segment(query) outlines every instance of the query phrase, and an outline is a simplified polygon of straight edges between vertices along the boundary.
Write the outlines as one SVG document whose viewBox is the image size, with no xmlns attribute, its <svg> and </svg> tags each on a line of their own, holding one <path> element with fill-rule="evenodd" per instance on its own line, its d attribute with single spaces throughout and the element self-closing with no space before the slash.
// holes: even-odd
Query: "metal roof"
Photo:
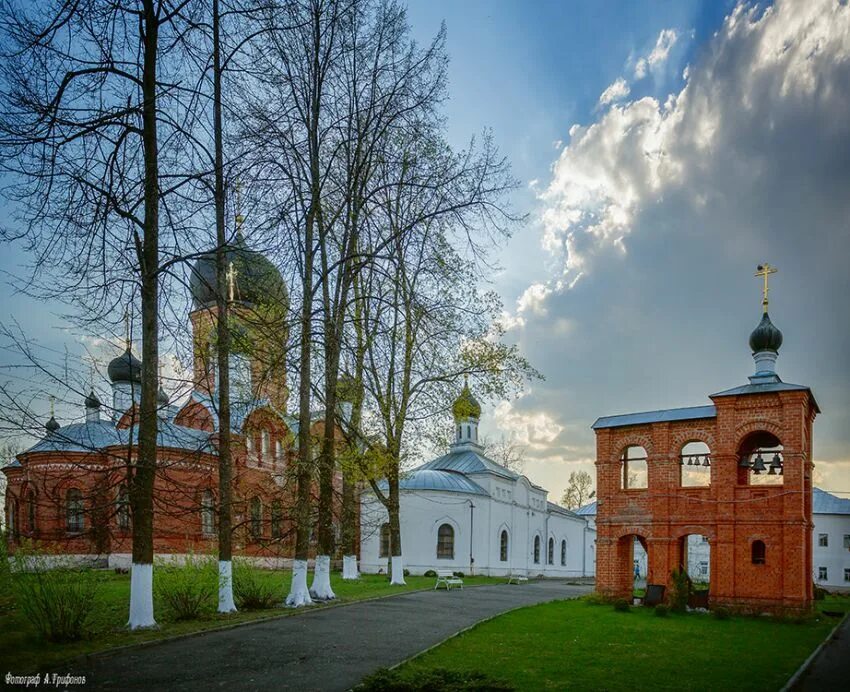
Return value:
<svg viewBox="0 0 850 692">
<path fill-rule="evenodd" d="M 547 505 L 548 509 L 552 512 L 562 514 L 574 518 L 581 518 L 575 512 L 550 501 L 547 501 Z"/>
<path fill-rule="evenodd" d="M 813 488 L 813 513 L 818 514 L 837 514 L 850 515 L 850 499 L 840 498 L 832 494 L 818 488 Z"/>
<path fill-rule="evenodd" d="M 768 393 L 786 391 L 808 391 L 812 397 L 817 411 L 821 412 L 810 387 L 777 381 L 768 383 L 758 384 L 748 384 L 726 390 L 710 395 L 712 398 L 717 397 Z"/>
<path fill-rule="evenodd" d="M 186 451 L 211 453 L 215 451 L 209 439 L 211 434 L 201 430 L 185 427 L 166 421 L 159 421 L 157 428 L 157 447 L 162 448 L 181 449 Z M 128 435 L 133 444 L 138 444 L 138 425 L 134 425 L 127 431 L 123 431 L 124 445 L 128 444 Z"/>
<path fill-rule="evenodd" d="M 88 452 L 114 446 L 126 445 L 126 436 L 122 430 L 117 429 L 110 420 L 100 420 L 81 423 L 71 424 L 60 428 L 56 431 L 48 434 L 40 441 L 28 449 L 24 453 L 51 452 Z"/>
<path fill-rule="evenodd" d="M 438 491 L 462 493 L 489 496 L 487 492 L 479 485 L 465 476 L 461 473 L 443 470 L 431 469 L 420 467 L 400 479 L 400 489 L 408 491 Z M 379 482 L 379 487 L 382 491 L 386 491 L 388 487 L 386 480 Z"/>
<path fill-rule="evenodd" d="M 452 450 L 447 454 L 427 462 L 419 468 L 424 469 L 435 469 L 453 471 L 466 474 L 485 473 L 490 473 L 514 480 L 518 479 L 520 475 L 468 447 L 464 449 Z"/>
<path fill-rule="evenodd" d="M 713 418 L 717 415 L 715 405 L 669 409 L 602 417 L 598 418 L 591 427 L 595 430 L 609 428 L 660 422 L 667 422 L 709 418 Z"/>
<path fill-rule="evenodd" d="M 597 513 L 597 500 L 583 506 L 576 510 L 575 509 L 575 514 L 582 516 L 595 516 Z"/>
</svg>

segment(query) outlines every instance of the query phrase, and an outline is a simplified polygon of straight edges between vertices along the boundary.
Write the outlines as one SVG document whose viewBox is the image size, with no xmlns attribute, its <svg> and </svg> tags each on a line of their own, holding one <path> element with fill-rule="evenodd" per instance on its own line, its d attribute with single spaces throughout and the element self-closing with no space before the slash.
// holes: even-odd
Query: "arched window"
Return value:
<svg viewBox="0 0 850 692">
<path fill-rule="evenodd" d="M 81 532 L 84 528 L 84 511 L 82 494 L 80 490 L 76 488 L 69 488 L 66 494 L 66 527 L 68 532 Z"/>
<path fill-rule="evenodd" d="M 738 449 L 738 483 L 742 485 L 782 485 L 784 481 L 784 466 L 785 462 L 782 443 L 775 435 L 766 431 L 756 431 L 747 435 L 741 442 Z"/>
<path fill-rule="evenodd" d="M 680 468 L 680 486 L 685 487 L 706 487 L 710 486 L 711 472 L 710 468 L 711 464 L 709 447 L 704 442 L 692 441 L 682 447 L 679 460 Z"/>
<path fill-rule="evenodd" d="M 629 446 L 624 451 L 621 457 L 621 489 L 644 489 L 648 487 L 647 455 L 645 449 L 639 446 Z"/>
<path fill-rule="evenodd" d="M 259 497 L 253 497 L 250 503 L 250 528 L 251 536 L 256 540 L 260 539 L 262 535 L 262 503 Z"/>
<path fill-rule="evenodd" d="M 36 497 L 34 491 L 30 490 L 27 495 L 27 517 L 28 523 L 27 530 L 31 533 L 35 533 L 37 526 Z"/>
<path fill-rule="evenodd" d="M 127 486 L 122 484 L 119 488 L 116 500 L 116 506 L 117 524 L 120 531 L 128 531 L 130 528 L 130 511 L 129 496 Z"/>
<path fill-rule="evenodd" d="M 437 559 L 454 559 L 454 528 L 450 525 L 446 523 L 440 526 L 438 530 L 437 551 Z"/>
<path fill-rule="evenodd" d="M 18 505 L 16 500 L 12 498 L 9 504 L 8 513 L 8 531 L 14 540 L 18 540 Z"/>
<path fill-rule="evenodd" d="M 554 564 L 554 538 L 550 537 L 548 541 L 547 550 L 547 564 L 551 565 Z"/>
<path fill-rule="evenodd" d="M 508 540 L 509 542 L 508 533 L 506 530 L 502 530 L 500 536 L 500 561 L 505 562 L 508 560 Z"/>
<path fill-rule="evenodd" d="M 380 535 L 380 548 L 379 557 L 384 558 L 389 557 L 390 553 L 390 527 L 389 523 L 385 523 L 381 526 Z"/>
<path fill-rule="evenodd" d="M 281 501 L 277 499 L 272 502 L 271 509 L 271 537 L 274 539 L 279 539 L 283 536 L 282 523 L 282 518 L 283 518 Z"/>
<path fill-rule="evenodd" d="M 212 490 L 207 489 L 203 491 L 201 499 L 201 521 L 202 533 L 206 536 L 212 536 L 215 532 L 215 500 Z"/>
<path fill-rule="evenodd" d="M 566 540 L 561 540 L 561 551 L 560 560 L 561 566 L 566 566 L 567 562 L 566 563 L 567 551 L 567 544 Z"/>
<path fill-rule="evenodd" d="M 765 553 L 766 555 L 766 550 L 764 542 L 760 540 L 755 540 L 752 544 L 751 550 L 752 560 L 752 564 L 765 564 L 766 560 Z"/>
<path fill-rule="evenodd" d="M 533 561 L 536 565 L 540 563 L 540 547 L 541 549 L 540 540 L 540 536 L 535 536 L 534 540 Z"/>
</svg>

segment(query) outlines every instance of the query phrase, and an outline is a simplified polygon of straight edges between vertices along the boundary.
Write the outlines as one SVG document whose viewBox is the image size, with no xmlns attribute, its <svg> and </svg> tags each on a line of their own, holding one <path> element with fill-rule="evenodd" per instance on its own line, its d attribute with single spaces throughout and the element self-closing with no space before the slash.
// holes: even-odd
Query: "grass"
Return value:
<svg viewBox="0 0 850 692">
<path fill-rule="evenodd" d="M 644 689 L 695 690 L 778 690 L 837 623 L 837 619 L 821 615 L 799 622 L 772 619 L 736 617 L 723 621 L 701 614 L 672 614 L 666 618 L 655 617 L 652 608 L 633 608 L 629 613 L 617 612 L 611 607 L 575 600 L 550 603 L 517 610 L 482 624 L 403 666 L 400 672 L 405 679 L 417 679 L 439 668 L 460 672 L 486 671 L 514 686 L 518 690 L 564 690 L 577 689 L 634 690 L 637 683 Z M 820 609 L 850 611 L 850 598 L 832 597 L 818 604 Z"/>
<path fill-rule="evenodd" d="M 44 668 L 56 666 L 64 661 L 83 655 L 121 646 L 136 644 L 229 625 L 304 612 L 305 608 L 289 610 L 281 605 L 290 587 L 291 571 L 260 570 L 260 578 L 274 585 L 280 595 L 281 607 L 268 610 L 244 611 L 229 615 L 221 615 L 212 611 L 206 612 L 197 620 L 175 622 L 160 604 L 155 603 L 155 616 L 159 626 L 156 630 L 128 631 L 125 627 L 128 611 L 130 580 L 128 575 L 105 573 L 98 593 L 90 636 L 85 640 L 64 644 L 52 644 L 41 639 L 33 626 L 9 598 L 0 600 L 0 670 L 18 673 L 43 672 Z M 333 603 L 343 603 L 433 587 L 435 578 L 416 576 L 406 577 L 407 586 L 392 586 L 385 575 L 362 575 L 358 581 L 343 581 L 340 574 L 333 573 L 331 577 L 331 584 L 338 598 Z M 487 583 L 503 583 L 504 579 L 481 577 L 466 577 L 464 581 L 466 586 Z M 329 607 L 327 605 L 317 605 L 313 608 Z"/>
</svg>

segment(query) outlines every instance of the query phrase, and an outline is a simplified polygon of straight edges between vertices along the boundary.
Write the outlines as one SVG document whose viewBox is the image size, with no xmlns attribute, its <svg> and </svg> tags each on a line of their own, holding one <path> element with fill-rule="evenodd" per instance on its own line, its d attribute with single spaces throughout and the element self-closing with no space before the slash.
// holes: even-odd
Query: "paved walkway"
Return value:
<svg viewBox="0 0 850 692">
<path fill-rule="evenodd" d="M 211 689 L 242 690 L 347 690 L 378 667 L 390 666 L 483 619 L 520 606 L 573 597 L 590 592 L 591 586 L 568 586 L 561 582 L 543 582 L 509 586 L 503 585 L 410 593 L 379 600 L 326 609 L 140 648 L 135 648 L 110 656 L 95 657 L 84 667 L 70 672 L 87 675 L 87 689 L 207 691 Z"/>
<path fill-rule="evenodd" d="M 808 692 L 822 692 L 828 690 L 846 690 L 850 685 L 850 618 L 847 618 L 832 638 L 821 651 L 808 670 L 793 689 Z"/>
</svg>

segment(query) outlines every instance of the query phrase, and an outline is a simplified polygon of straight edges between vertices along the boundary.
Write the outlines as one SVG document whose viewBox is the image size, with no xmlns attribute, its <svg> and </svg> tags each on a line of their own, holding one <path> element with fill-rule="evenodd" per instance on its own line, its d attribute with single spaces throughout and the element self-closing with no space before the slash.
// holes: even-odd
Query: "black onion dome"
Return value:
<svg viewBox="0 0 850 692">
<path fill-rule="evenodd" d="M 141 382 L 141 376 L 142 362 L 133 355 L 129 346 L 124 353 L 111 361 L 108 366 L 108 376 L 113 383 L 118 382 Z"/>
<path fill-rule="evenodd" d="M 776 327 L 772 323 L 767 312 L 765 312 L 758 326 L 754 329 L 749 338 L 749 344 L 753 353 L 761 351 L 773 351 L 777 353 L 783 342 L 783 336 L 780 330 Z"/>
<path fill-rule="evenodd" d="M 100 408 L 101 404 L 99 399 L 92 389 L 85 399 L 85 406 L 87 409 L 96 408 Z"/>
<path fill-rule="evenodd" d="M 45 425 L 46 430 L 50 433 L 53 433 L 60 429 L 60 426 L 52 414 L 51 417 Z"/>
<path fill-rule="evenodd" d="M 238 234 L 234 243 L 225 252 L 227 264 L 233 263 L 236 273 L 235 300 L 255 305 L 271 304 L 288 306 L 288 292 L 284 281 L 278 269 L 262 254 L 248 248 L 241 234 Z M 193 266 L 190 281 L 190 288 L 195 308 L 209 307 L 216 303 L 216 255 L 214 251 L 209 251 L 198 258 Z"/>
</svg>

